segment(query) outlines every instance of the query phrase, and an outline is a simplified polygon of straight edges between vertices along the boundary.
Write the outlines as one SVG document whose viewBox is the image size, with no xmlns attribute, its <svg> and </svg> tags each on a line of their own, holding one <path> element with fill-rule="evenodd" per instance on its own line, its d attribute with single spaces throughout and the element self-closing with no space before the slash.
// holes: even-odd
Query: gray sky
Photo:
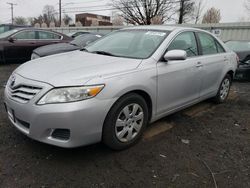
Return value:
<svg viewBox="0 0 250 188">
<path fill-rule="evenodd" d="M 0 22 L 10 22 L 10 6 L 5 3 L 8 2 L 19 4 L 14 7 L 14 16 L 18 16 L 31 17 L 37 16 L 42 13 L 43 6 L 47 4 L 54 5 L 57 10 L 58 8 L 58 0 L 0 0 Z M 243 2 L 246 0 L 206 0 L 206 4 L 205 10 L 213 6 L 221 10 L 222 18 L 222 22 L 234 22 L 239 21 L 239 19 L 246 16 L 246 12 L 243 6 Z M 106 9 L 109 7 L 105 6 L 110 0 L 62 0 L 64 8 L 83 7 L 87 7 L 91 6 L 93 8 L 84 8 L 86 9 L 81 8 L 81 10 L 85 10 L 93 13 L 107 15 L 111 15 L 111 11 L 97 11 L 95 10 Z M 67 9 L 68 12 L 70 10 L 73 11 L 77 9 Z M 96 11 L 92 12 L 91 9 Z M 68 4 L 73 3 L 75 4 Z M 73 16 L 72 14 L 69 15 Z"/>
</svg>

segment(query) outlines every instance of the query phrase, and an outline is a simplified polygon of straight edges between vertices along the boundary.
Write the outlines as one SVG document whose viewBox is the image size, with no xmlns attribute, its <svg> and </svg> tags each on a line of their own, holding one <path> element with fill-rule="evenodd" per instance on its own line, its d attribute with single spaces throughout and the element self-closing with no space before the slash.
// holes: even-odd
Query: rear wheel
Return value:
<svg viewBox="0 0 250 188">
<path fill-rule="evenodd" d="M 217 94 L 215 98 L 214 98 L 216 103 L 221 103 L 225 102 L 229 94 L 231 85 L 232 83 L 232 79 L 230 75 L 228 73 L 224 78 L 220 85 L 220 87 Z"/>
<path fill-rule="evenodd" d="M 143 97 L 137 94 L 131 93 L 119 99 L 111 109 L 106 118 L 103 129 L 103 141 L 106 145 L 112 149 L 116 150 L 120 150 L 125 149 L 135 144 L 140 138 L 148 122 L 148 110 L 147 105 Z"/>
</svg>

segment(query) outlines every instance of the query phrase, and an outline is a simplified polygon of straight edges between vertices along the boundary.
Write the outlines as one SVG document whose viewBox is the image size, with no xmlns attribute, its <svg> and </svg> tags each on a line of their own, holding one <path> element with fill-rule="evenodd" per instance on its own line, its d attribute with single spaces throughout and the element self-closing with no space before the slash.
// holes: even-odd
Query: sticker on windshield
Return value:
<svg viewBox="0 0 250 188">
<path fill-rule="evenodd" d="M 166 35 L 166 33 L 162 32 L 149 31 L 145 34 L 148 35 L 157 36 L 161 36 L 162 37 Z"/>
</svg>

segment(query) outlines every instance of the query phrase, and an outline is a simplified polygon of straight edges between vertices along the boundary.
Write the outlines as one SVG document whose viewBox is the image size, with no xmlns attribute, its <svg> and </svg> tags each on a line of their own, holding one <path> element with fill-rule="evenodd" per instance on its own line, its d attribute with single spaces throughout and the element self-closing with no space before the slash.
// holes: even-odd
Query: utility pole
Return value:
<svg viewBox="0 0 250 188">
<path fill-rule="evenodd" d="M 59 27 L 61 27 L 61 24 L 62 12 L 61 0 L 59 0 Z"/>
<path fill-rule="evenodd" d="M 6 3 L 9 4 L 11 7 L 11 16 L 12 24 L 14 24 L 14 5 L 18 5 L 17 4 L 11 3 Z"/>
</svg>

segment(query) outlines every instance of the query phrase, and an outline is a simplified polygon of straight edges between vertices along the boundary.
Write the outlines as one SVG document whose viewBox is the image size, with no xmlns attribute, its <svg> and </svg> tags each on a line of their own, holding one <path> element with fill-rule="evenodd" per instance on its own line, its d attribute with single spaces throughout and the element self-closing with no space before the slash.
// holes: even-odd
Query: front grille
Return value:
<svg viewBox="0 0 250 188">
<path fill-rule="evenodd" d="M 26 85 L 22 84 L 14 87 L 13 88 L 9 87 L 8 88 L 10 98 L 18 102 L 23 103 L 27 103 L 37 95 L 42 89 L 41 87 Z"/>
<path fill-rule="evenodd" d="M 52 138 L 63 140 L 69 140 L 70 136 L 70 130 L 68 129 L 57 129 L 53 130 L 53 131 L 51 135 Z"/>
</svg>

